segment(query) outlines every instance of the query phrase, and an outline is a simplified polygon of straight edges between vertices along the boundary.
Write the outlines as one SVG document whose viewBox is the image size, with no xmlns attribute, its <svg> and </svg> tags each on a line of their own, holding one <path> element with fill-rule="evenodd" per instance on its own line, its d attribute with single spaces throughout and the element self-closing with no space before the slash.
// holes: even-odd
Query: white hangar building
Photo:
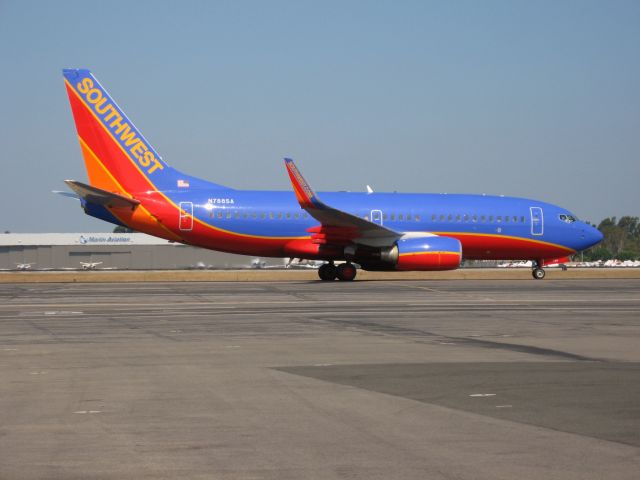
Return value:
<svg viewBox="0 0 640 480">
<path fill-rule="evenodd" d="M 81 268 L 81 264 L 102 262 L 97 268 L 146 270 L 147 269 L 179 269 L 200 268 L 223 269 L 254 268 L 284 266 L 284 259 L 272 258 L 261 258 L 223 253 L 171 242 L 141 233 L 41 233 L 21 234 L 8 233 L 0 235 L 0 270 L 15 270 L 19 264 L 31 264 L 31 270 L 48 269 L 66 269 Z"/>
</svg>

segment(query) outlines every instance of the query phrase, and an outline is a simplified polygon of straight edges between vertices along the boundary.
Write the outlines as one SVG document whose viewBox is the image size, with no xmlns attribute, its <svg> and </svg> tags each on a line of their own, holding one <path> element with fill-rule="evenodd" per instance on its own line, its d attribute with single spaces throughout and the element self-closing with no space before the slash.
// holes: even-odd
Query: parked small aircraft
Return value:
<svg viewBox="0 0 640 480">
<path fill-rule="evenodd" d="M 16 263 L 16 270 L 24 271 L 26 270 L 30 270 L 32 269 L 32 265 L 35 265 L 35 263 Z"/>
<path fill-rule="evenodd" d="M 81 268 L 84 270 L 95 270 L 99 265 L 103 264 L 103 262 L 80 262 Z"/>
</svg>

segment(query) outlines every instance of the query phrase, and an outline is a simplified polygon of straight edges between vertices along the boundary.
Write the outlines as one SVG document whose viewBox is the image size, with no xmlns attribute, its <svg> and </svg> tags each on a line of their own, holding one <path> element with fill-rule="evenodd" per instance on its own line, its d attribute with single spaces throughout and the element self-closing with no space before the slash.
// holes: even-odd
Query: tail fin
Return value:
<svg viewBox="0 0 640 480">
<path fill-rule="evenodd" d="M 63 73 L 90 185 L 98 188 L 123 194 L 153 190 L 171 191 L 180 188 L 214 187 L 225 188 L 181 173 L 167 165 L 150 144 L 115 102 L 89 70 L 83 69 L 64 69 Z"/>
</svg>

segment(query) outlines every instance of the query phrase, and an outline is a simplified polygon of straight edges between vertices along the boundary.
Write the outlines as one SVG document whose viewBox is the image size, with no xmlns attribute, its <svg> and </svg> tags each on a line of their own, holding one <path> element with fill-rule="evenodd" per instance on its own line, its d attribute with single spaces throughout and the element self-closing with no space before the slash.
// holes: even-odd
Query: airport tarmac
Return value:
<svg viewBox="0 0 640 480">
<path fill-rule="evenodd" d="M 0 284 L 0 479 L 391 479 L 638 479 L 640 460 L 640 279 L 548 279 L 542 281 L 482 280 L 415 280 L 336 282 L 303 281 L 273 282 L 40 283 Z"/>
</svg>

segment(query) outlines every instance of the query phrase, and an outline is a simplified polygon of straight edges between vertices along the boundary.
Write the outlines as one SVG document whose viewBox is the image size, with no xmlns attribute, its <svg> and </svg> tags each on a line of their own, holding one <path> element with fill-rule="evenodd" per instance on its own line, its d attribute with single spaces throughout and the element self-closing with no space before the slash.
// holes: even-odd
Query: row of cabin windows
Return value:
<svg viewBox="0 0 640 480">
<path fill-rule="evenodd" d="M 482 223 L 494 223 L 492 222 L 500 223 L 504 222 L 507 223 L 511 222 L 516 223 L 525 223 L 525 216 L 509 216 L 477 215 L 459 214 L 455 215 L 451 214 L 446 215 L 444 214 L 432 214 L 431 219 L 434 222 L 438 221 L 442 222 L 446 221 L 451 222 L 468 222 L 470 221 L 476 223 L 479 221 Z M 397 214 L 397 220 L 420 221 L 420 215 L 402 214 Z M 396 214 L 383 214 L 383 220 L 385 221 L 390 219 L 392 221 L 396 220 Z M 364 219 L 369 221 L 369 217 L 367 214 Z"/>
<path fill-rule="evenodd" d="M 469 222 L 494 223 L 492 222 L 501 223 L 503 222 L 508 223 L 510 222 L 515 223 L 525 223 L 525 216 L 511 216 L 505 215 L 506 216 L 483 215 L 470 215 L 466 214 L 462 215 L 458 214 L 457 215 L 447 214 L 449 215 L 442 214 L 438 215 L 434 214 L 430 217 L 432 221 L 465 222 Z"/>
<path fill-rule="evenodd" d="M 212 219 L 215 215 L 219 220 L 224 218 L 229 219 L 235 218 L 236 219 L 267 219 L 284 219 L 282 218 L 291 219 L 309 218 L 309 215 L 305 212 L 298 212 L 294 213 L 288 212 L 285 213 L 281 212 L 273 213 L 275 212 L 245 212 L 226 210 L 218 210 L 216 215 L 214 211 L 209 212 Z"/>
<path fill-rule="evenodd" d="M 234 218 L 253 219 L 284 219 L 306 219 L 310 216 L 305 212 L 298 212 L 294 213 L 288 212 L 245 212 L 226 210 L 218 210 L 216 215 L 212 210 L 209 215 L 212 219 L 215 215 L 219 219 L 230 219 Z M 514 216 L 470 215 L 466 214 L 462 215 L 444 214 L 432 214 L 431 221 L 468 222 L 494 223 L 510 222 L 517 223 L 525 223 L 525 216 Z M 402 214 L 383 214 L 383 221 L 391 220 L 392 221 L 398 220 L 399 221 L 421 221 L 420 215 Z M 369 221 L 369 216 L 365 214 L 364 219 Z"/>
</svg>

